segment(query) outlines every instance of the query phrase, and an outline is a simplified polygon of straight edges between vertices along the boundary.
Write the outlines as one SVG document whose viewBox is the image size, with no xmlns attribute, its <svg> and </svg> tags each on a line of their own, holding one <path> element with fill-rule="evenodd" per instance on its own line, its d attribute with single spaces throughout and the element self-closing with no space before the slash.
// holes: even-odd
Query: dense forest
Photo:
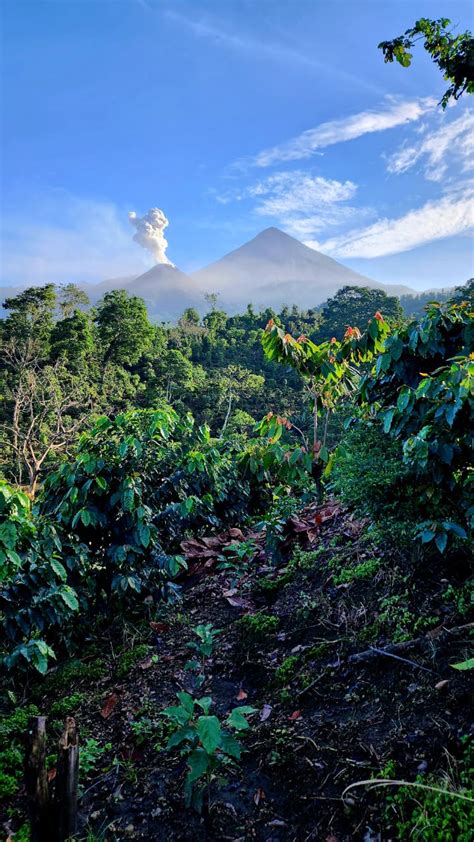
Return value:
<svg viewBox="0 0 474 842">
<path fill-rule="evenodd" d="M 471 281 L 444 303 L 430 302 L 419 318 L 405 315 L 399 301 L 377 290 L 346 287 L 320 309 L 253 312 L 229 317 L 212 297 L 205 318 L 188 309 L 176 325 L 151 325 L 144 302 L 121 291 L 108 292 L 94 309 L 75 285 L 35 287 L 5 301 L 6 317 L 2 322 L 0 532 L 3 692 L 1 717 L 0 790 L 8 836 L 17 839 L 32 839 L 66 839 L 72 827 L 78 839 L 256 839 L 351 838 L 406 838 L 414 825 L 423 839 L 470 840 L 473 813 L 469 789 L 468 695 L 469 641 L 469 540 L 472 528 L 473 290 Z M 74 758 L 79 727 L 79 798 L 64 798 L 64 755 Z M 23 785 L 23 742 L 29 726 L 33 747 Z"/>
</svg>

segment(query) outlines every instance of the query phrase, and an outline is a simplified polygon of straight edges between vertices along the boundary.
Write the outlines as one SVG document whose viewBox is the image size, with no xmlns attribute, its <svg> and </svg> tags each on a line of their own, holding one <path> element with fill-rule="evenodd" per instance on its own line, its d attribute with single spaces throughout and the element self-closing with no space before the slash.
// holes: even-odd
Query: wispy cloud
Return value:
<svg viewBox="0 0 474 842">
<path fill-rule="evenodd" d="M 473 206 L 474 189 L 469 188 L 462 193 L 454 192 L 435 201 L 430 201 L 418 209 L 412 210 L 400 217 L 393 219 L 383 219 L 365 228 L 353 230 L 346 235 L 331 239 L 324 242 L 309 241 L 305 244 L 339 258 L 373 258 L 407 251 L 439 239 L 466 233 L 474 227 Z"/>
<path fill-rule="evenodd" d="M 404 173 L 420 162 L 423 166 L 426 178 L 432 181 L 442 181 L 446 174 L 449 164 L 456 162 L 464 173 L 474 168 L 474 111 L 468 111 L 457 119 L 435 130 L 425 133 L 419 141 L 411 146 L 403 145 L 392 155 L 388 158 L 387 169 L 389 173 L 396 174 Z"/>
<path fill-rule="evenodd" d="M 410 101 L 403 101 L 392 97 L 377 110 L 368 110 L 343 118 L 322 123 L 283 143 L 262 151 L 254 157 L 239 163 L 261 167 L 266 167 L 284 162 L 310 158 L 322 149 L 336 144 L 353 140 L 367 134 L 384 131 L 417 120 L 436 107 L 436 100 L 432 98 L 423 98 Z"/>
<path fill-rule="evenodd" d="M 232 49 L 258 57 L 269 58 L 278 62 L 284 61 L 294 65 L 299 65 L 316 72 L 320 75 L 329 73 L 327 62 L 320 61 L 312 55 L 308 55 L 300 49 L 296 49 L 282 43 L 274 41 L 270 38 L 260 39 L 247 34 L 226 29 L 225 24 L 221 21 L 210 20 L 204 17 L 197 18 L 188 16 L 175 10 L 167 9 L 163 13 L 166 18 L 190 30 L 198 37 L 210 40 L 216 45 Z M 345 71 L 332 65 L 330 71 L 331 77 L 356 86 L 373 93 L 384 93 L 383 89 L 370 80 L 363 79 L 354 74 Z"/>
<path fill-rule="evenodd" d="M 343 182 L 309 174 L 300 170 L 284 172 L 277 172 L 242 189 L 230 191 L 215 198 L 224 205 L 232 201 L 254 200 L 252 211 L 260 216 L 274 218 L 289 232 L 297 236 L 311 236 L 325 228 L 346 222 L 356 213 L 362 212 L 343 203 L 353 198 L 357 191 L 357 186 L 354 182 L 347 180 Z"/>
</svg>

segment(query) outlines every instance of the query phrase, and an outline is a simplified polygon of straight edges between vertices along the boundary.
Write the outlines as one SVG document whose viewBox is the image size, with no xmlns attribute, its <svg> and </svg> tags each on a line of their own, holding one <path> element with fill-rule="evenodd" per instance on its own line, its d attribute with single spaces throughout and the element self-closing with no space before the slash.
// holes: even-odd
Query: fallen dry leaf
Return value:
<svg viewBox="0 0 474 842">
<path fill-rule="evenodd" d="M 248 693 L 244 690 L 241 688 L 240 688 L 236 697 L 236 700 L 240 701 L 243 700 L 247 699 L 248 695 Z"/>
<path fill-rule="evenodd" d="M 47 781 L 50 782 L 56 778 L 56 774 L 57 772 L 56 767 L 55 767 L 47 771 Z"/>
<path fill-rule="evenodd" d="M 261 801 L 265 799 L 266 799 L 266 794 L 264 790 L 260 787 L 255 791 L 254 798 L 253 797 L 254 803 L 258 806 L 260 802 Z"/>
<path fill-rule="evenodd" d="M 109 717 L 117 704 L 119 700 L 118 694 L 113 692 L 107 698 L 100 713 L 103 718 L 105 719 Z"/>
<path fill-rule="evenodd" d="M 262 722 L 267 720 L 270 716 L 272 712 L 272 707 L 268 704 L 264 704 L 260 714 L 260 719 Z"/>
<path fill-rule="evenodd" d="M 162 633 L 168 631 L 169 629 L 169 624 L 161 622 L 150 621 L 149 625 L 152 630 L 156 632 Z"/>
<path fill-rule="evenodd" d="M 226 597 L 227 601 L 231 606 L 236 607 L 248 609 L 253 609 L 253 603 L 241 597 L 231 596 L 233 597 Z"/>
<path fill-rule="evenodd" d="M 441 690 L 445 688 L 449 683 L 449 680 L 445 679 L 446 680 L 442 680 L 435 684 L 435 689 L 437 690 Z"/>
<path fill-rule="evenodd" d="M 296 710 L 290 715 L 289 719 L 292 720 L 296 720 L 300 718 L 301 716 L 301 712 L 300 710 Z"/>
</svg>

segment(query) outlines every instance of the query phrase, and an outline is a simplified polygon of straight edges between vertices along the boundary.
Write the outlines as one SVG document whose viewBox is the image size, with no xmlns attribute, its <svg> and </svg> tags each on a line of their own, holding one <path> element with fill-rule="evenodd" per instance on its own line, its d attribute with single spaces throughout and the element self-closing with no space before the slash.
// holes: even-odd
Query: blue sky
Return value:
<svg viewBox="0 0 474 842">
<path fill-rule="evenodd" d="M 216 0 L 3 0 L 3 187 L 1 283 L 93 281 L 143 271 L 154 261 L 134 240 L 127 212 L 146 213 L 150 207 L 161 207 L 168 218 L 168 257 L 184 271 L 196 270 L 273 224 L 374 279 L 422 288 L 463 282 L 472 275 L 472 148 L 474 113 L 468 96 L 444 113 L 437 105 L 446 83 L 419 46 L 410 69 L 384 64 L 377 44 L 402 32 L 421 16 L 448 16 L 463 29 L 473 27 L 471 2 L 448 0 Z"/>
</svg>

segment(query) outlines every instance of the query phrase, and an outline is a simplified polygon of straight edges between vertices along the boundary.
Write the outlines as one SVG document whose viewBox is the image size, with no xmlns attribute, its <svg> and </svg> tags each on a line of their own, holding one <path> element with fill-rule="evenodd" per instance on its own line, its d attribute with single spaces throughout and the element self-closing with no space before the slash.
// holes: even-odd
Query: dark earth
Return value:
<svg viewBox="0 0 474 842">
<path fill-rule="evenodd" d="M 183 542 L 191 570 L 182 583 L 182 600 L 172 605 L 153 605 L 149 598 L 142 614 L 123 625 L 123 620 L 90 639 L 82 654 L 23 690 L 21 704 L 36 704 L 40 713 L 48 713 L 52 752 L 65 714 L 73 714 L 80 728 L 83 754 L 88 740 L 96 739 L 100 747 L 91 769 L 81 776 L 80 839 L 127 840 L 300 840 L 384 842 L 400 838 L 388 789 L 363 784 L 343 795 L 346 786 L 373 778 L 456 782 L 468 735 L 472 732 L 470 675 L 450 666 L 467 658 L 472 631 L 466 593 L 467 559 L 461 556 L 445 570 L 440 557 L 429 566 L 415 553 L 376 545 L 365 522 L 357 522 L 336 504 L 312 505 L 289 522 L 279 566 L 270 565 L 258 535 L 252 557 L 220 571 L 218 558 L 224 545 L 250 539 L 237 530 L 209 541 Z M 159 712 L 176 702 L 175 692 L 185 689 L 197 697 L 213 696 L 212 712 L 221 718 L 240 703 L 257 709 L 241 739 L 245 749 L 241 762 L 226 770 L 226 782 L 214 782 L 202 815 L 184 807 L 183 786 L 187 763 L 178 750 L 165 750 L 171 725 Z M 187 644 L 197 638 L 191 629 L 204 622 L 220 630 L 212 656 L 205 663 L 206 680 L 198 690 L 192 673 L 184 668 L 191 655 Z M 7 838 L 26 820 L 25 793 L 20 789 L 3 820 Z M 277 618 L 274 628 L 244 626 L 240 618 L 253 615 Z M 51 713 L 51 706 L 79 693 L 71 709 Z M 50 777 L 55 778 L 53 756 Z"/>
</svg>

